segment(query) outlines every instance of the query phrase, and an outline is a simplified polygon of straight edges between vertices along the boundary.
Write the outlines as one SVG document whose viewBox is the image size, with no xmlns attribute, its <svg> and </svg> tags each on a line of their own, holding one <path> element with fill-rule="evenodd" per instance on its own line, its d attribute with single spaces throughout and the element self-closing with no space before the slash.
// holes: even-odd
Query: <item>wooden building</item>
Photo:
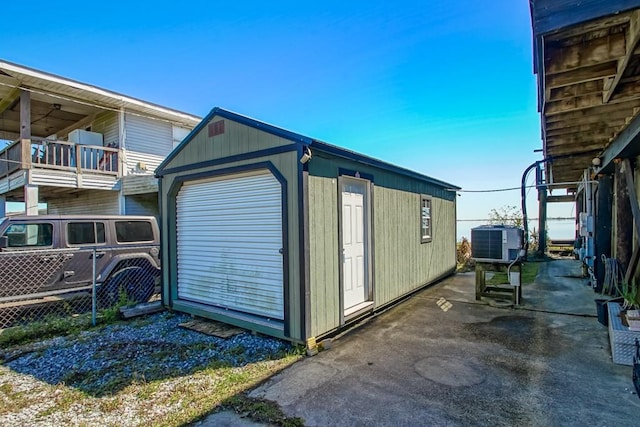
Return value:
<svg viewBox="0 0 640 427">
<path fill-rule="evenodd" d="M 221 109 L 216 107 L 167 158 L 156 171 L 160 179 L 163 280 L 163 303 L 171 309 L 221 321 L 298 342 L 325 335 L 362 316 L 372 313 L 412 292 L 454 272 L 456 265 L 456 191 L 458 187 L 390 164 Z"/>
<path fill-rule="evenodd" d="M 601 288 L 605 274 L 602 257 L 617 258 L 627 275 L 627 283 L 634 276 L 640 253 L 638 238 L 640 234 L 640 210 L 638 206 L 638 165 L 640 151 L 640 0 L 530 0 L 534 41 L 534 68 L 538 78 L 538 83 L 545 170 L 545 181 L 548 191 L 567 190 L 560 200 L 576 200 L 577 234 L 585 243 L 585 262 L 594 269 L 596 290 Z"/>
</svg>

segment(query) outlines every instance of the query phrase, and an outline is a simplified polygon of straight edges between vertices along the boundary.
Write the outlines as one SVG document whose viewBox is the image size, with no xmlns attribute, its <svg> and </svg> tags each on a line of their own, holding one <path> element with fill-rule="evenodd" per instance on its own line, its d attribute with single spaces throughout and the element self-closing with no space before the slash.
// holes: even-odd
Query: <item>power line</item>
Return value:
<svg viewBox="0 0 640 427">
<path fill-rule="evenodd" d="M 446 190 L 461 193 L 484 193 L 503 192 L 510 191 L 521 190 L 522 187 L 518 186 L 519 187 L 514 187 L 494 189 L 472 190 L 458 189 L 458 190 L 449 188 Z M 535 185 L 528 185 L 524 188 L 537 188 L 537 187 L 554 189 L 552 188 L 557 187 L 563 187 L 569 185 L 577 185 L 585 183 L 585 181 L 574 181 L 570 182 L 551 183 Z M 586 181 L 592 183 L 597 183 L 597 181 Z"/>
<path fill-rule="evenodd" d="M 485 218 L 483 219 L 458 219 L 455 221 L 460 222 L 487 222 L 496 221 L 495 219 Z M 573 217 L 548 217 L 547 219 L 548 221 L 553 220 L 551 221 L 562 220 L 574 220 L 577 218 Z M 540 218 L 530 218 L 527 220 L 532 221 L 536 221 Z"/>
</svg>

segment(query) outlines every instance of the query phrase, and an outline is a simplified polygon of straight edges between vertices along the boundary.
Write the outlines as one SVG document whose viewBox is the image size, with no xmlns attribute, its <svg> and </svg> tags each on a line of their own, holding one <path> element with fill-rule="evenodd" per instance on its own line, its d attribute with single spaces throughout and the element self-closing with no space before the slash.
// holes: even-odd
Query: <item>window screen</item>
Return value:
<svg viewBox="0 0 640 427">
<path fill-rule="evenodd" d="M 154 240 L 153 230 L 150 222 L 144 221 L 117 221 L 115 224 L 117 242 L 148 242 Z"/>
</svg>

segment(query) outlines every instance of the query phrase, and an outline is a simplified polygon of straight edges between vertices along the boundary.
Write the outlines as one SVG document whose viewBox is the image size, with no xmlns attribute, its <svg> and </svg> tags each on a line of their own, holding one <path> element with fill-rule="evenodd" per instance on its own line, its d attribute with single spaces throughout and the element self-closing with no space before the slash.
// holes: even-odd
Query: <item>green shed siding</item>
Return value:
<svg viewBox="0 0 640 427">
<path fill-rule="evenodd" d="M 233 156 L 292 144 L 292 141 L 274 135 L 270 133 L 229 120 L 214 116 L 209 123 L 217 122 L 219 120 L 224 120 L 224 133 L 213 137 L 208 137 L 208 130 L 206 126 L 188 142 L 188 148 L 184 149 L 177 148 L 178 151 L 163 168 L 170 170 L 176 168 L 193 165 L 204 160 L 220 159 Z"/>
<path fill-rule="evenodd" d="M 451 272 L 456 267 L 455 254 L 455 204 L 435 197 L 432 200 L 432 241 L 420 244 L 420 194 L 381 187 L 376 187 L 374 193 L 374 234 L 375 244 L 374 275 L 375 279 L 374 290 L 376 306 L 384 305 L 406 294 Z"/>
<path fill-rule="evenodd" d="M 284 145 L 290 145 L 291 142 L 253 128 L 235 123 L 225 118 L 225 138 L 208 138 L 206 126 L 164 167 L 169 173 L 161 178 L 161 211 L 163 215 L 161 226 L 162 234 L 162 254 L 163 270 L 163 302 L 181 311 L 226 322 L 243 327 L 253 323 L 229 316 L 208 311 L 206 306 L 190 303 L 181 303 L 177 298 L 177 280 L 176 269 L 177 263 L 175 247 L 176 238 L 175 217 L 170 213 L 175 212 L 177 186 L 176 181 L 195 174 L 216 174 L 217 171 L 261 163 L 270 162 L 287 181 L 287 219 L 288 269 L 285 273 L 288 283 L 288 292 L 285 297 L 288 325 L 288 338 L 299 341 L 304 338 L 301 317 L 300 269 L 302 260 L 300 250 L 298 198 L 299 172 L 298 151 L 290 151 L 217 164 L 212 166 L 197 167 L 204 160 L 214 160 L 228 157 L 234 154 L 244 154 Z M 275 329 L 262 325 L 254 329 L 276 336 L 285 336 Z M 180 166 L 182 170 L 171 174 L 171 170 Z M 219 145 L 216 149 L 206 145 Z"/>
<path fill-rule="evenodd" d="M 436 185 L 322 153 L 314 152 L 314 156 L 309 163 L 309 210 L 311 330 L 313 336 L 321 335 L 340 327 L 340 308 L 338 218 L 338 177 L 341 169 L 345 171 L 359 172 L 362 177 L 371 177 L 373 181 L 372 201 L 373 233 L 372 251 L 374 302 L 378 308 L 452 272 L 456 266 L 455 247 L 456 223 L 455 192 Z M 420 227 L 420 205 L 421 195 L 432 195 L 432 241 L 421 244 Z"/>
<path fill-rule="evenodd" d="M 309 241 L 310 265 L 311 335 L 316 336 L 339 327 L 340 323 L 339 275 L 338 244 L 338 206 L 337 179 L 309 176 L 308 190 L 309 194 Z"/>
</svg>

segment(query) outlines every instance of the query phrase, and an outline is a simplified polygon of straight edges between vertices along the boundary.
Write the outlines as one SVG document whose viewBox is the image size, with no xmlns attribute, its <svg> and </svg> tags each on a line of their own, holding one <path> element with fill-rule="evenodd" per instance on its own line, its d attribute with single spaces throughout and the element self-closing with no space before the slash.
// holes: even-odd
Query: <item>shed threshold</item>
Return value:
<svg viewBox="0 0 640 427">
<path fill-rule="evenodd" d="M 374 301 L 366 301 L 351 307 L 347 308 L 344 312 L 344 316 L 347 317 L 362 311 L 364 311 L 372 307 L 374 303 L 372 302 Z"/>
</svg>

